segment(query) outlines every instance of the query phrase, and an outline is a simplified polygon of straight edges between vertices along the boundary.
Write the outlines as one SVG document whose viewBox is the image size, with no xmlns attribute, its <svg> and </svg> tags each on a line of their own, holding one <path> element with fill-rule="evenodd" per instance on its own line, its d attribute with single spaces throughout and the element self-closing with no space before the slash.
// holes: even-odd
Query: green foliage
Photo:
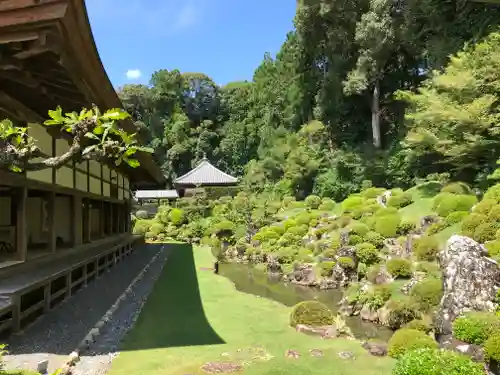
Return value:
<svg viewBox="0 0 500 375">
<path fill-rule="evenodd" d="M 325 261 L 317 263 L 320 269 L 321 275 L 321 276 L 326 277 L 331 276 L 333 269 L 335 266 L 336 262 L 334 261 Z"/>
<path fill-rule="evenodd" d="M 369 243 L 373 244 L 375 247 L 379 248 L 383 247 L 383 245 L 384 237 L 380 234 L 376 232 L 372 231 L 370 231 L 364 235 L 364 240 Z"/>
<path fill-rule="evenodd" d="M 365 234 L 369 232 L 369 230 L 368 226 L 360 222 L 354 222 L 347 226 L 347 228 L 351 234 L 356 234 L 360 236 L 362 236 L 367 235 Z"/>
<path fill-rule="evenodd" d="M 477 202 L 477 197 L 470 195 L 447 193 L 441 193 L 434 198 L 433 209 L 437 212 L 439 216 L 444 217 L 448 216 L 450 213 L 458 211 L 469 211 Z"/>
<path fill-rule="evenodd" d="M 495 199 L 483 199 L 475 206 L 473 212 L 477 214 L 486 215 L 490 212 L 492 208 L 498 204 Z"/>
<path fill-rule="evenodd" d="M 182 209 L 174 208 L 168 213 L 168 215 L 169 221 L 173 224 L 177 226 L 178 226 L 184 223 L 185 218 L 185 214 L 183 210 Z"/>
<path fill-rule="evenodd" d="M 364 198 L 360 196 L 354 195 L 355 196 L 351 196 L 344 200 L 341 204 L 342 210 L 345 212 L 351 212 L 355 210 L 360 208 L 364 203 Z"/>
<path fill-rule="evenodd" d="M 421 307 L 425 311 L 429 311 L 432 307 L 436 306 L 440 303 L 442 296 L 443 292 L 442 281 L 436 278 L 427 278 L 414 285 L 410 292 L 410 294 Z"/>
<path fill-rule="evenodd" d="M 404 193 L 396 195 L 392 195 L 387 202 L 388 206 L 397 208 L 401 208 L 405 207 L 409 205 L 413 202 L 413 198 L 411 194 L 407 193 Z"/>
<path fill-rule="evenodd" d="M 402 357 L 406 353 L 418 349 L 437 349 L 438 345 L 432 338 L 422 331 L 413 329 L 404 328 L 396 331 L 389 341 L 388 346 L 388 353 L 391 357 L 398 358 Z"/>
<path fill-rule="evenodd" d="M 392 375 L 484 375 L 484 369 L 481 363 L 475 363 L 468 357 L 449 350 L 438 350 L 431 348 L 422 348 L 416 350 L 408 351 L 402 356 L 398 360 L 392 372 Z"/>
<path fill-rule="evenodd" d="M 496 204 L 499 204 L 500 202 L 500 184 L 496 184 L 488 189 L 484 195 L 483 198 L 483 200 L 490 200 L 496 202 Z"/>
<path fill-rule="evenodd" d="M 379 262 L 379 254 L 377 248 L 373 244 L 364 242 L 366 243 L 360 243 L 355 246 L 356 250 L 356 254 L 360 262 L 365 264 L 367 266 L 374 264 Z"/>
<path fill-rule="evenodd" d="M 388 301 L 387 306 L 390 311 L 389 313 L 388 326 L 393 329 L 398 329 L 413 320 L 421 318 L 421 314 L 419 310 L 419 305 L 415 303 L 412 299 L 408 298 L 400 298 L 398 299 L 392 299 Z"/>
<path fill-rule="evenodd" d="M 500 363 L 500 330 L 498 330 L 491 334 L 491 335 L 484 343 L 484 349 L 485 359 L 489 361 L 493 360 L 497 362 L 498 363 Z"/>
<path fill-rule="evenodd" d="M 376 198 L 385 192 L 385 188 L 370 187 L 360 192 L 362 193 L 359 193 L 366 199 L 371 199 Z"/>
<path fill-rule="evenodd" d="M 402 222 L 398 225 L 397 232 L 400 235 L 406 235 L 415 230 L 416 229 L 416 225 L 414 222 L 406 221 L 407 222 Z"/>
<path fill-rule="evenodd" d="M 306 197 L 305 202 L 306 206 L 312 209 L 317 209 L 321 204 L 321 198 L 315 195 L 310 195 Z"/>
<path fill-rule="evenodd" d="M 462 182 L 456 182 L 448 184 L 441 189 L 441 192 L 448 193 L 450 193 L 460 195 L 469 195 L 473 194 L 472 189 L 466 184 Z"/>
<path fill-rule="evenodd" d="M 487 223 L 487 216 L 483 214 L 475 213 L 475 212 L 464 218 L 461 224 L 461 230 L 463 235 L 473 238 L 477 227 L 483 223 Z"/>
<path fill-rule="evenodd" d="M 149 220 L 137 220 L 133 228 L 132 233 L 138 235 L 142 235 L 146 234 L 149 230 L 153 223 L 153 221 Z"/>
<path fill-rule="evenodd" d="M 463 219 L 469 215 L 468 211 L 455 211 L 446 216 L 445 221 L 446 226 L 451 226 L 462 221 Z"/>
<path fill-rule="evenodd" d="M 337 260 L 337 264 L 341 267 L 345 269 L 355 269 L 355 263 L 353 259 L 349 257 L 339 257 Z"/>
<path fill-rule="evenodd" d="M 479 224 L 476 228 L 474 232 L 473 239 L 480 243 L 484 243 L 491 240 L 495 239 L 497 230 L 499 229 L 498 224 L 493 222 L 484 222 L 486 223 Z"/>
<path fill-rule="evenodd" d="M 500 240 L 494 240 L 496 241 L 492 241 L 488 242 L 484 245 L 488 251 L 489 256 L 493 258 L 498 258 L 500 255 Z"/>
<path fill-rule="evenodd" d="M 336 203 L 332 199 L 328 198 L 323 198 L 319 207 L 318 208 L 319 210 L 324 211 L 332 211 L 335 209 Z"/>
<path fill-rule="evenodd" d="M 494 333 L 500 329 L 500 317 L 491 312 L 468 312 L 456 319 L 453 323 L 453 335 L 458 339 L 471 344 L 481 345 Z"/>
<path fill-rule="evenodd" d="M 413 246 L 413 251 L 416 256 L 418 260 L 425 261 L 430 261 L 435 260 L 437 255 L 439 251 L 439 241 L 435 237 L 431 236 L 426 236 L 418 238 L 414 241 Z"/>
<path fill-rule="evenodd" d="M 303 301 L 294 306 L 292 309 L 290 317 L 290 326 L 295 327 L 300 324 L 303 324 L 311 326 L 322 326 L 329 325 L 333 324 L 335 316 L 331 310 L 325 305 L 320 302 L 316 301 Z"/>
<path fill-rule="evenodd" d="M 376 218 L 374 230 L 380 234 L 384 237 L 388 238 L 389 237 L 395 237 L 397 234 L 398 228 L 400 224 L 401 220 L 400 216 L 395 214 L 389 214 L 387 215 L 380 216 Z"/>
<path fill-rule="evenodd" d="M 392 258 L 387 263 L 387 270 L 393 277 L 398 278 L 407 278 L 411 277 L 412 273 L 412 265 L 410 261 L 406 259 L 400 258 Z"/>
<path fill-rule="evenodd" d="M 409 322 L 410 323 L 405 324 L 403 328 L 417 330 L 425 333 L 428 334 L 432 331 L 432 327 L 430 323 L 428 321 L 421 319 L 415 319 Z"/>
</svg>

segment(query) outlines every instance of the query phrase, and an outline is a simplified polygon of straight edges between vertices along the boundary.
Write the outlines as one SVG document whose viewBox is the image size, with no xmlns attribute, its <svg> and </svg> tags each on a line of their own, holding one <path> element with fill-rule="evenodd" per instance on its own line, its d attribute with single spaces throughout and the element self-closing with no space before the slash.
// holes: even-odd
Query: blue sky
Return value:
<svg viewBox="0 0 500 375">
<path fill-rule="evenodd" d="M 254 71 L 261 61 L 265 52 L 277 53 L 287 34 L 292 29 L 296 0 L 86 0 L 91 25 L 101 59 L 112 82 L 116 87 L 128 83 L 148 83 L 150 77 L 153 72 L 160 69 L 178 69 L 184 72 L 202 72 L 208 75 L 221 85 L 237 80 L 251 79 Z"/>
</svg>

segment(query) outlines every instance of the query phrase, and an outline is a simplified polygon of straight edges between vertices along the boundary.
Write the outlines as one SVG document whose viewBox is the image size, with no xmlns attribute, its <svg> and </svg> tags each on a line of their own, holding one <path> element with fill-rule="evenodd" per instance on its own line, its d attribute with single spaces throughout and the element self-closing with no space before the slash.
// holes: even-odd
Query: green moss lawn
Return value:
<svg viewBox="0 0 500 375">
<path fill-rule="evenodd" d="M 324 340 L 296 332 L 288 325 L 290 308 L 273 301 L 238 292 L 230 281 L 201 268 L 210 268 L 214 262 L 209 248 L 191 248 L 187 245 L 171 244 L 172 250 L 164 270 L 135 325 L 122 344 L 121 353 L 113 363 L 110 375 L 128 375 L 133 374 L 166 375 L 203 374 L 202 366 L 208 362 L 227 362 L 244 365 L 243 374 L 291 374 L 380 375 L 389 375 L 394 363 L 392 359 L 372 357 L 361 348 L 359 342 L 341 339 L 335 340 Z M 356 359 L 341 359 L 337 353 L 345 351 L 352 352 Z M 301 354 L 297 360 L 286 357 L 285 352 L 290 349 Z M 323 357 L 314 357 L 308 352 L 313 349 L 320 349 L 323 353 Z"/>
</svg>

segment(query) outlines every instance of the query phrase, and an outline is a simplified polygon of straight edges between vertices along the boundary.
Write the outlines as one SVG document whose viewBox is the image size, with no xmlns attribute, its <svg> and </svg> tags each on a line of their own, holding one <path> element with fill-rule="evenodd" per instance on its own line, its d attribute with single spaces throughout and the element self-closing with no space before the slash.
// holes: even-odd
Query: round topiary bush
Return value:
<svg viewBox="0 0 500 375">
<path fill-rule="evenodd" d="M 482 199 L 478 204 L 474 206 L 473 213 L 482 214 L 482 215 L 486 215 L 491 211 L 492 207 L 493 207 L 498 204 L 494 199 Z"/>
<path fill-rule="evenodd" d="M 488 189 L 484 195 L 483 198 L 485 200 L 493 200 L 497 203 L 500 203 L 500 184 L 496 184 Z"/>
<path fill-rule="evenodd" d="M 320 302 L 316 301 L 303 301 L 294 306 L 291 313 L 290 318 L 290 325 L 295 328 L 298 324 L 302 324 L 312 326 L 322 326 L 329 325 L 333 324 L 335 317 L 333 313 L 327 306 Z"/>
<path fill-rule="evenodd" d="M 135 222 L 132 232 L 137 235 L 145 235 L 149 230 L 153 223 L 153 221 L 151 220 L 140 220 L 140 219 Z"/>
<path fill-rule="evenodd" d="M 310 195 L 305 198 L 305 202 L 306 206 L 313 209 L 317 209 L 320 206 L 321 202 L 321 198 L 318 196 L 314 195 Z"/>
<path fill-rule="evenodd" d="M 351 212 L 358 208 L 360 208 L 364 203 L 365 199 L 363 197 L 356 195 L 352 195 L 354 196 L 350 196 L 344 200 L 341 204 L 342 210 L 345 212 Z"/>
<path fill-rule="evenodd" d="M 435 260 L 437 255 L 439 251 L 439 244 L 438 240 L 434 237 L 430 236 L 426 236 L 418 239 L 413 243 L 413 251 L 418 260 L 425 261 L 430 261 Z"/>
<path fill-rule="evenodd" d="M 321 276 L 326 277 L 331 276 L 332 274 L 333 269 L 336 264 L 336 262 L 334 261 L 322 261 L 324 262 L 319 262 L 318 265 L 320 269 Z"/>
<path fill-rule="evenodd" d="M 338 265 L 343 268 L 346 269 L 353 269 L 356 267 L 355 263 L 353 259 L 349 257 L 339 257 L 337 260 Z"/>
<path fill-rule="evenodd" d="M 466 184 L 462 182 L 455 182 L 449 184 L 445 186 L 441 189 L 441 192 L 456 194 L 461 195 L 469 195 L 473 193 L 471 188 Z"/>
<path fill-rule="evenodd" d="M 388 326 L 392 329 L 398 329 L 413 320 L 421 318 L 421 314 L 419 311 L 419 306 L 410 298 L 407 297 L 405 298 L 396 299 L 388 301 L 387 308 L 390 310 L 388 320 Z"/>
<path fill-rule="evenodd" d="M 411 351 L 408 351 L 402 356 L 398 360 L 392 372 L 392 375 L 484 375 L 484 369 L 482 364 L 476 363 L 466 356 L 447 350 L 440 350 L 432 348 L 422 348 Z"/>
<path fill-rule="evenodd" d="M 431 349 L 437 348 L 438 346 L 437 342 L 433 340 L 430 336 L 419 330 L 403 328 L 396 331 L 389 341 L 388 344 L 388 353 L 391 357 L 398 358 L 404 355 L 406 352 L 418 349 L 426 348 Z"/>
<path fill-rule="evenodd" d="M 416 229 L 416 225 L 414 222 L 404 221 L 406 222 L 401 222 L 398 227 L 397 232 L 400 235 L 406 235 L 415 230 Z"/>
<path fill-rule="evenodd" d="M 388 207 L 402 208 L 407 206 L 411 204 L 413 201 L 412 195 L 409 193 L 401 193 L 403 194 L 392 195 L 389 199 L 387 203 Z"/>
<path fill-rule="evenodd" d="M 469 211 L 477 202 L 477 198 L 472 195 L 460 195 L 449 193 L 440 193 L 434 198 L 433 207 L 435 211 L 439 216 L 444 217 L 448 216 L 451 212 L 460 211 Z"/>
<path fill-rule="evenodd" d="M 431 308 L 438 305 L 442 299 L 443 289 L 441 280 L 434 278 L 428 278 L 421 281 L 414 285 L 410 292 L 410 294 L 421 307 L 423 310 L 427 311 Z"/>
<path fill-rule="evenodd" d="M 356 234 L 360 236 L 364 236 L 365 234 L 369 232 L 369 230 L 368 226 L 360 222 L 353 222 L 347 226 L 347 228 L 350 232 L 351 233 Z"/>
<path fill-rule="evenodd" d="M 387 270 L 393 277 L 398 278 L 407 278 L 411 277 L 412 273 L 412 266 L 410 261 L 402 258 L 392 258 L 387 263 Z"/>
<path fill-rule="evenodd" d="M 377 248 L 373 244 L 365 242 L 366 243 L 360 243 L 355 246 L 356 250 L 356 254 L 360 262 L 361 262 L 368 266 L 379 262 L 380 258 Z"/>
<path fill-rule="evenodd" d="M 446 226 L 450 226 L 460 222 L 466 217 L 470 214 L 469 213 L 468 211 L 457 211 L 450 213 L 445 219 Z"/>
<path fill-rule="evenodd" d="M 384 237 L 378 233 L 374 231 L 370 231 L 364 235 L 364 240 L 368 243 L 372 243 L 375 247 L 379 248 L 383 247 L 384 243 Z"/>
<path fill-rule="evenodd" d="M 473 237 L 474 240 L 480 243 L 484 243 L 491 240 L 494 240 L 496 236 L 496 233 L 499 228 L 498 229 L 498 224 L 495 222 L 486 222 L 481 224 L 475 229 Z"/>
<path fill-rule="evenodd" d="M 453 323 L 453 334 L 455 338 L 470 344 L 481 345 L 494 333 L 500 329 L 500 316 L 495 315 L 494 313 L 486 312 L 468 312 L 456 319 Z"/>
<path fill-rule="evenodd" d="M 500 256 L 500 240 L 497 239 L 497 240 L 486 243 L 485 246 L 488 251 L 489 256 L 492 258 L 498 258 L 496 257 Z"/>
<path fill-rule="evenodd" d="M 170 221 L 173 224 L 177 226 L 182 224 L 183 222 L 184 224 L 185 216 L 184 210 L 176 208 L 174 208 L 169 212 L 168 217 Z"/>
<path fill-rule="evenodd" d="M 417 330 L 423 332 L 427 334 L 431 332 L 432 330 L 432 325 L 428 322 L 424 320 L 420 319 L 415 319 L 410 322 L 404 325 L 403 328 Z"/>
<path fill-rule="evenodd" d="M 500 364 L 500 330 L 496 330 L 484 343 L 484 349 L 485 359 L 489 361 L 495 361 Z"/>
<path fill-rule="evenodd" d="M 401 219 L 399 215 L 395 214 L 389 214 L 387 215 L 383 215 L 376 218 L 374 230 L 380 234 L 384 237 L 396 237 L 398 229 Z"/>
<path fill-rule="evenodd" d="M 464 218 L 461 224 L 461 231 L 463 235 L 473 238 L 476 228 L 483 223 L 487 223 L 487 216 L 483 214 L 475 213 L 475 212 Z"/>
</svg>

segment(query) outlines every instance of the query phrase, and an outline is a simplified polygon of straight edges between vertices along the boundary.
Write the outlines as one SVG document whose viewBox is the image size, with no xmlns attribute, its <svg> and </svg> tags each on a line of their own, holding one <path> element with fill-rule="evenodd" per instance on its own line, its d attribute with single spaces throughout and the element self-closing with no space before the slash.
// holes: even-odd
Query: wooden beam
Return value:
<svg viewBox="0 0 500 375">
<path fill-rule="evenodd" d="M 72 197 L 72 224 L 73 246 L 78 246 L 82 244 L 82 227 L 83 223 L 82 208 L 82 200 L 80 196 L 74 195 Z"/>
<path fill-rule="evenodd" d="M 57 21 L 63 18 L 66 13 L 68 5 L 66 2 L 59 1 L 57 2 L 47 2 L 47 0 L 39 2 L 39 5 L 33 6 L 33 2 L 31 2 L 32 7 L 25 7 L 16 0 L 7 0 L 7 2 L 2 1 L 0 11 L 0 28 L 17 26 L 29 24 L 35 24 L 43 22 Z"/>
<path fill-rule="evenodd" d="M 38 39 L 39 35 L 39 33 L 35 31 L 27 31 L 23 32 L 19 32 L 11 33 L 4 35 L 0 35 L 0 44 L 7 44 L 15 42 L 30 41 L 32 41 Z M 1 9 L 1 2 L 0 4 L 0 11 Z"/>
<path fill-rule="evenodd" d="M 36 79 L 31 76 L 30 73 L 25 71 L 9 70 L 8 72 L 4 71 L 0 71 L 0 78 L 2 78 L 10 80 L 30 88 L 36 88 L 40 86 L 40 82 Z"/>
<path fill-rule="evenodd" d="M 18 118 L 23 121 L 28 122 L 43 122 L 43 118 L 37 113 L 6 93 L 0 90 L 0 106 L 7 109 L 11 111 L 11 113 L 13 109 L 16 113 Z M 4 104 L 5 106 L 1 105 Z"/>
<path fill-rule="evenodd" d="M 48 250 L 52 253 L 56 253 L 56 220 L 55 203 L 56 197 L 54 192 L 48 192 L 47 197 L 47 209 L 48 231 Z"/>
</svg>

